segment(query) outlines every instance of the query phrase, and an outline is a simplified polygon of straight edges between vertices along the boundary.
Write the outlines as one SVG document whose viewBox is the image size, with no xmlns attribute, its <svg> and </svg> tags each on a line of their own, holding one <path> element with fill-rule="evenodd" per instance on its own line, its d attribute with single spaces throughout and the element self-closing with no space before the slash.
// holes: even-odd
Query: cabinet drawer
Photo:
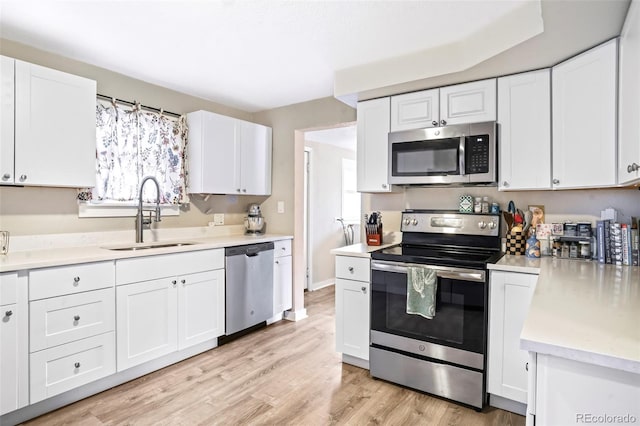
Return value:
<svg viewBox="0 0 640 426">
<path fill-rule="evenodd" d="M 276 258 L 286 256 L 290 256 L 292 248 L 291 247 L 291 240 L 282 240 L 278 241 L 274 241 L 274 257 Z"/>
<path fill-rule="evenodd" d="M 361 281 L 369 282 L 370 278 L 370 258 L 364 258 L 344 256 L 336 256 L 336 278 L 340 278 Z"/>
<path fill-rule="evenodd" d="M 114 285 L 115 277 L 114 262 L 110 262 L 91 263 L 39 269 L 33 270 L 29 272 L 29 300 L 34 300 L 106 288 Z"/>
<path fill-rule="evenodd" d="M 30 353 L 111 331 L 115 330 L 115 287 L 106 289 L 34 301 L 30 303 Z"/>
<path fill-rule="evenodd" d="M 151 280 L 186 274 L 218 269 L 223 269 L 225 265 L 224 249 L 215 249 L 211 250 L 206 250 L 149 256 L 139 258 L 125 259 L 116 261 L 116 284 L 118 285 Z"/>
<path fill-rule="evenodd" d="M 103 334 L 34 353 L 30 355 L 30 403 L 32 404 L 115 373 L 115 336 L 113 332 Z"/>
<path fill-rule="evenodd" d="M 6 273 L 0 274 L 0 306 L 11 304 L 15 304 L 17 300 L 17 294 L 18 278 L 16 272 Z"/>
</svg>

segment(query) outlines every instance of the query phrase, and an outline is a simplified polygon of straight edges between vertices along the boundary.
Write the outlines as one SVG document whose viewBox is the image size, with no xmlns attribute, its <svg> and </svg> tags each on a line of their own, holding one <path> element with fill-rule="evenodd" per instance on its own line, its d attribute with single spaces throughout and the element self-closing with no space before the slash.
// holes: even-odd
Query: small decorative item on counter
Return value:
<svg viewBox="0 0 640 426">
<path fill-rule="evenodd" d="M 0 255 L 4 255 L 8 254 L 9 246 L 9 240 L 10 236 L 9 231 L 0 231 Z"/>
<path fill-rule="evenodd" d="M 592 228 L 591 223 L 581 222 L 580 221 L 577 225 L 577 235 L 575 236 L 582 237 L 586 237 L 590 238 L 592 235 Z"/>
<path fill-rule="evenodd" d="M 525 256 L 529 258 L 538 258 L 541 256 L 540 241 L 536 238 L 536 234 L 535 230 L 531 230 L 531 235 L 526 241 Z"/>
<path fill-rule="evenodd" d="M 383 229 L 380 212 L 372 212 L 370 216 L 365 214 L 365 229 L 367 245 L 374 246 L 378 246 L 382 244 L 382 229 Z"/>
<path fill-rule="evenodd" d="M 569 250 L 569 258 L 578 258 L 578 245 L 576 241 L 574 241 L 570 243 Z"/>
<path fill-rule="evenodd" d="M 491 205 L 490 209 L 490 213 L 493 214 L 499 214 L 500 212 L 500 208 L 498 203 L 494 202 Z"/>
<path fill-rule="evenodd" d="M 459 198 L 459 212 L 464 213 L 471 213 L 473 212 L 474 202 L 473 196 L 469 195 L 461 195 Z"/>
<path fill-rule="evenodd" d="M 552 235 L 557 236 L 562 236 L 564 232 L 564 228 L 563 224 L 559 223 L 553 223 L 552 226 Z"/>
<path fill-rule="evenodd" d="M 590 241 L 579 241 L 579 257 L 582 258 L 587 259 L 591 258 L 591 245 Z"/>
<path fill-rule="evenodd" d="M 570 247 L 569 242 L 565 241 L 563 243 L 562 241 L 562 246 L 560 258 L 569 258 Z"/>
<path fill-rule="evenodd" d="M 484 196 L 481 203 L 481 213 L 485 214 L 489 213 L 489 209 L 490 205 L 488 196 Z"/>
<path fill-rule="evenodd" d="M 522 225 L 522 221 L 519 216 L 516 216 L 515 223 L 511 228 L 507 234 L 506 239 L 506 253 L 513 255 L 521 255 L 525 254 L 526 247 L 526 243 Z"/>
<path fill-rule="evenodd" d="M 574 223 L 565 223 L 563 227 L 563 235 L 566 236 L 573 237 L 577 236 L 577 227 L 578 225 Z"/>
<path fill-rule="evenodd" d="M 558 239 L 554 239 L 552 245 L 552 255 L 555 257 L 561 257 L 562 246 L 562 242 Z"/>
<path fill-rule="evenodd" d="M 482 201 L 481 197 L 475 197 L 474 204 L 474 213 L 481 213 L 482 211 Z"/>
</svg>

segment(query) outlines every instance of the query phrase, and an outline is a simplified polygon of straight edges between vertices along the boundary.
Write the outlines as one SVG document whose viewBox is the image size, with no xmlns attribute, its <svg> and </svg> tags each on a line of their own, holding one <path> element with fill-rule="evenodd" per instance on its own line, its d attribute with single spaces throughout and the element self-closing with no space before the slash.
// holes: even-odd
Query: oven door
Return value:
<svg viewBox="0 0 640 426">
<path fill-rule="evenodd" d="M 486 344 L 486 328 L 487 316 L 486 271 L 482 270 L 451 267 L 422 265 L 373 260 L 371 264 L 371 332 L 372 344 L 389 347 L 398 350 L 480 369 L 484 369 L 484 356 Z M 407 266 L 421 266 L 437 270 L 436 314 L 431 320 L 418 315 L 407 313 Z"/>
</svg>

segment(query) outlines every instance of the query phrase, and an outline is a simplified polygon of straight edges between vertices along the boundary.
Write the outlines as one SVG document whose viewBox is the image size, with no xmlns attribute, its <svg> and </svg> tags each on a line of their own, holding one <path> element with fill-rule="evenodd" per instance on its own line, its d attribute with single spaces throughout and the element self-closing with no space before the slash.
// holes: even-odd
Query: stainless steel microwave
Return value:
<svg viewBox="0 0 640 426">
<path fill-rule="evenodd" d="M 497 183 L 497 155 L 496 122 L 483 122 L 396 132 L 389 133 L 389 163 L 390 183 L 400 185 L 419 184 L 490 184 Z"/>
</svg>

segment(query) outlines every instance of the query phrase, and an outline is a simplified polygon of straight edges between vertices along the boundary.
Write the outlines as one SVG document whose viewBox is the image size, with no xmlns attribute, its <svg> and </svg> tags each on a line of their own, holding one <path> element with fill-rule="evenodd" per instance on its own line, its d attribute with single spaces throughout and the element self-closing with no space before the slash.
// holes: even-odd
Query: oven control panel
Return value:
<svg viewBox="0 0 640 426">
<path fill-rule="evenodd" d="M 500 215 L 478 214 L 468 214 L 452 212 L 445 212 L 414 210 L 409 210 L 402 213 L 401 232 L 408 232 L 438 233 L 449 234 L 459 234 L 472 235 L 495 236 L 499 236 L 500 220 Z"/>
</svg>

